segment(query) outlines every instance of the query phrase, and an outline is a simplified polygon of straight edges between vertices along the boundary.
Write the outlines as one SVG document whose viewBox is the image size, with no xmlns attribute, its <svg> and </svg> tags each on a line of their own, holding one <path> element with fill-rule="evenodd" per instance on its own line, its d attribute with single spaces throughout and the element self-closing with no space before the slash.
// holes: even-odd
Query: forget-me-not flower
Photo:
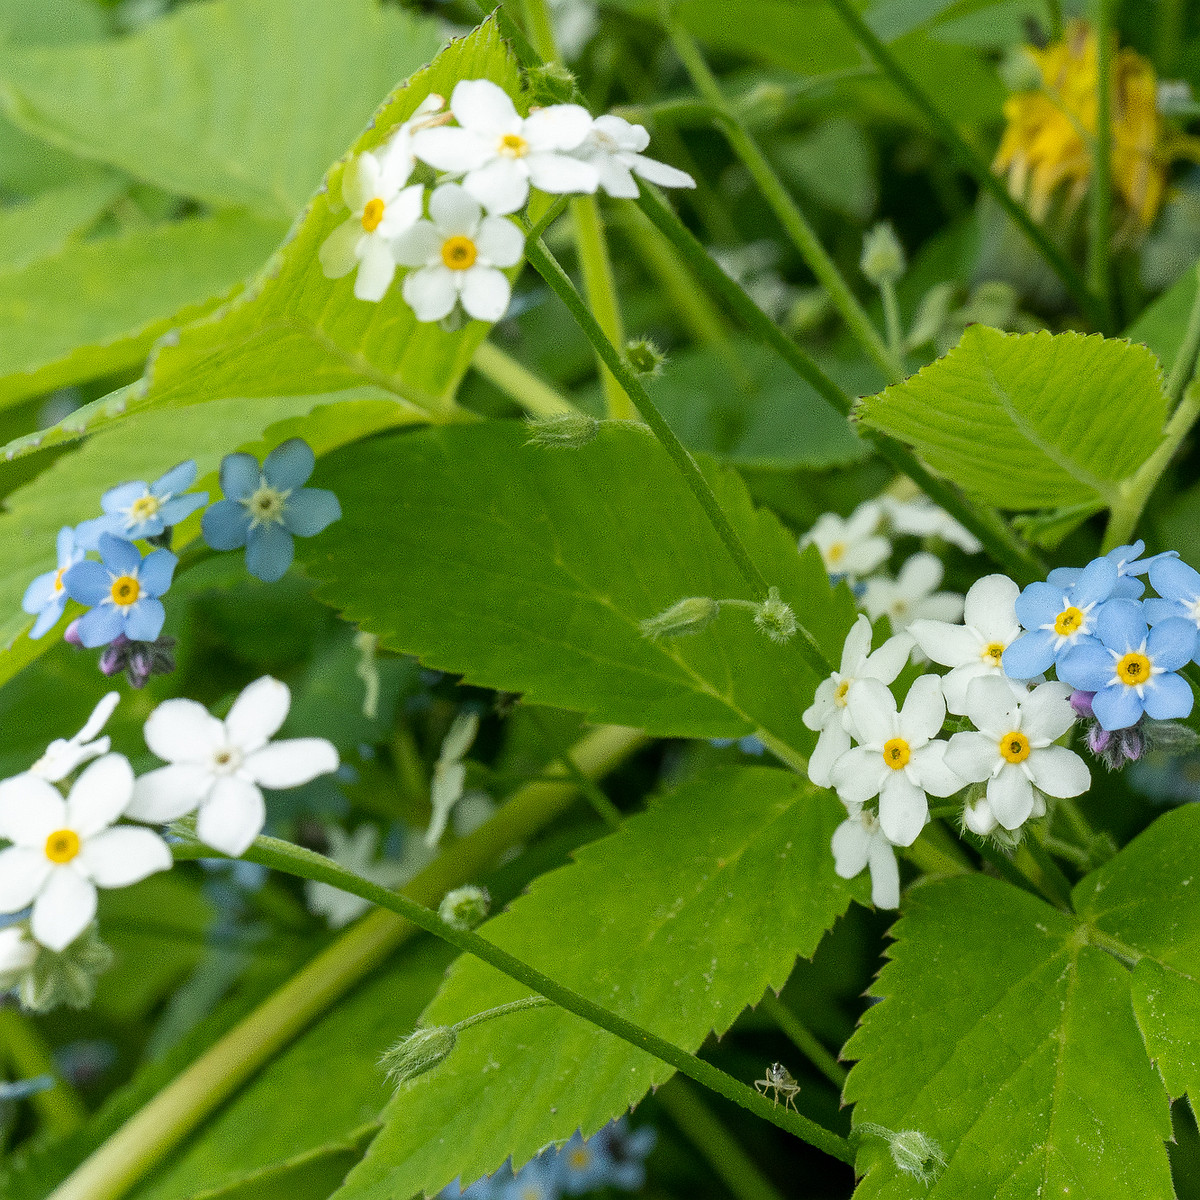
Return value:
<svg viewBox="0 0 1200 1200">
<path fill-rule="evenodd" d="M 1117 568 L 1117 579 L 1111 595 L 1115 598 L 1140 599 L 1144 593 L 1145 585 L 1137 576 L 1145 574 L 1157 562 L 1179 557 L 1177 551 L 1168 551 L 1147 559 L 1140 558 L 1146 546 L 1141 539 L 1132 544 L 1118 546 L 1103 556 Z M 1051 570 L 1047 578 L 1048 582 L 1057 586 L 1072 587 L 1083 573 L 1084 568 L 1065 567 Z"/>
<path fill-rule="evenodd" d="M 167 550 L 155 550 L 144 558 L 133 543 L 103 532 L 99 538 L 100 563 L 86 559 L 69 568 L 62 580 L 70 597 L 91 608 L 77 622 L 77 632 L 81 644 L 88 648 L 103 646 L 122 634 L 132 641 L 152 641 L 159 636 L 165 619 L 165 610 L 159 598 L 169 589 L 177 562 L 176 556 Z"/>
<path fill-rule="evenodd" d="M 1189 684 L 1176 673 L 1196 651 L 1197 628 L 1191 621 L 1170 616 L 1148 630 L 1141 603 L 1121 597 L 1104 604 L 1094 625 L 1095 636 L 1082 639 L 1061 656 L 1057 665 L 1059 678 L 1074 687 L 1094 694 L 1091 702 L 1094 715 L 1104 730 L 1119 730 L 1134 725 L 1144 713 L 1155 720 L 1185 717 L 1191 712 L 1193 699 Z"/>
<path fill-rule="evenodd" d="M 1144 614 L 1150 625 L 1157 625 L 1164 620 L 1175 618 L 1187 620 L 1200 629 L 1200 573 L 1176 557 L 1169 558 L 1161 556 L 1150 566 L 1150 580 L 1161 598 L 1152 598 L 1144 601 Z M 1200 655 L 1200 645 L 1196 652 Z"/>
<path fill-rule="evenodd" d="M 315 455 L 304 439 L 294 438 L 282 443 L 268 454 L 261 467 L 254 456 L 243 452 L 226 455 L 219 470 L 224 498 L 211 506 L 203 515 L 202 526 L 205 539 L 214 550 L 231 550 L 245 545 L 247 570 L 265 582 L 275 582 L 285 574 L 294 558 L 293 535 L 307 537 L 317 534 L 342 515 L 339 503 L 332 491 L 304 487 L 315 467 Z"/>
<path fill-rule="evenodd" d="M 76 539 L 76 532 L 71 526 L 65 526 L 59 530 L 56 543 L 57 557 L 56 568 L 37 577 L 29 585 L 23 597 L 22 605 L 24 612 L 37 617 L 29 634 L 30 639 L 40 639 L 62 616 L 68 597 L 64 581 L 65 574 L 74 565 L 83 560 L 86 552 Z"/>
<path fill-rule="evenodd" d="M 88 549 L 97 548 L 99 535 L 104 532 L 130 541 L 156 537 L 206 504 L 208 499 L 207 492 L 186 493 L 196 479 L 197 466 L 194 460 L 188 460 L 172 468 L 151 484 L 141 481 L 123 483 L 105 492 L 101 499 L 102 517 L 81 524 L 78 530 L 79 539 Z"/>
</svg>

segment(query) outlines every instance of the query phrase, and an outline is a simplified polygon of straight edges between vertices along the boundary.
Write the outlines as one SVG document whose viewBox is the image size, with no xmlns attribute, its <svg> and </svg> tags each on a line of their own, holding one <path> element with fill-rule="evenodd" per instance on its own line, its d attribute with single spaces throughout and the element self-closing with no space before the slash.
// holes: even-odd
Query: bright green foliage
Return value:
<svg viewBox="0 0 1200 1200">
<path fill-rule="evenodd" d="M 300 209 L 330 162 L 340 154 L 391 87 L 431 58 L 441 38 L 436 24 L 393 6 L 384 9 L 374 0 L 288 0 L 221 0 L 204 5 L 188 5 L 131 37 L 107 42 L 31 48 L 0 59 L 0 100 L 11 119 L 28 132 L 80 156 L 108 163 L 158 186 L 213 205 L 246 207 L 269 219 L 289 219 Z"/>
<path fill-rule="evenodd" d="M 1081 503 L 1097 498 L 1111 505 L 1120 482 L 1130 476 L 1158 445 L 1167 412 L 1157 360 L 1142 346 L 1074 333 L 1013 335 L 978 325 L 968 328 L 957 348 L 910 378 L 860 402 L 857 412 L 863 423 L 912 444 L 932 466 L 984 501 L 1012 510 Z"/>
<path fill-rule="evenodd" d="M 158 336 L 207 312 L 259 266 L 286 231 L 284 224 L 231 213 L 130 231 L 95 241 L 65 246 L 56 256 L 32 263 L 23 270 L 0 275 L 0 322 L 6 333 L 0 344 L 0 406 L 61 386 L 137 366 Z"/>
<path fill-rule="evenodd" d="M 88 178 L 47 191 L 25 202 L 0 209 L 0 272 L 10 272 L 53 255 L 64 249 L 73 236 L 86 230 L 124 189 L 127 181 L 113 172 L 97 171 Z"/>
<path fill-rule="evenodd" d="M 1190 313 L 1196 299 L 1198 278 L 1196 270 L 1189 270 L 1172 286 L 1143 311 L 1125 334 L 1131 341 L 1143 343 L 1157 356 L 1165 371 L 1169 371 L 1174 362 L 1175 356 L 1184 338 Z"/>
<path fill-rule="evenodd" d="M 729 768 L 703 775 L 625 822 L 615 834 L 576 852 L 577 862 L 541 877 L 505 912 L 483 926 L 484 936 L 553 977 L 667 1039 L 694 1051 L 711 1030 L 726 1031 L 743 1008 L 786 979 L 798 954 L 808 956 L 851 898 L 865 899 L 866 877 L 847 883 L 834 875 L 828 840 L 842 815 L 838 804 L 794 775 L 765 768 Z M 460 1035 L 457 1048 L 441 1066 L 400 1091 L 387 1113 L 388 1123 L 339 1194 L 339 1200 L 374 1200 L 436 1191 L 460 1174 L 464 1184 L 496 1169 L 510 1153 L 517 1167 L 550 1141 L 567 1139 L 579 1126 L 587 1136 L 672 1074 L 661 1062 L 560 1009 L 539 1009 L 488 1022 Z M 527 993 L 520 985 L 474 959 L 463 957 L 422 1019 L 423 1024 L 449 1024 Z"/>
<path fill-rule="evenodd" d="M 1006 1200 L 1069 1195 L 1078 1200 L 1170 1200 L 1174 1196 L 1163 1142 L 1171 1133 L 1166 1093 L 1147 1056 L 1129 999 L 1130 976 L 1124 965 L 1091 944 L 1073 919 L 1011 885 L 975 875 L 911 890 L 890 957 L 873 990 L 883 1002 L 870 1009 L 843 1054 L 861 1060 L 851 1073 L 845 1094 L 855 1105 L 855 1123 L 872 1122 L 893 1130 L 916 1129 L 938 1140 L 949 1161 L 945 1173 L 928 1191 L 896 1169 L 882 1140 L 870 1136 L 862 1142 L 857 1168 L 865 1174 L 855 1199 Z"/>
<path fill-rule="evenodd" d="M 529 699 L 667 736 L 737 737 L 761 727 L 792 747 L 809 747 L 813 738 L 799 720 L 818 682 L 794 645 L 781 650 L 754 629 L 749 613 L 728 609 L 705 632 L 690 637 L 649 641 L 637 625 L 687 596 L 749 598 L 744 581 L 686 485 L 657 442 L 641 428 L 610 423 L 587 445 L 572 451 L 529 446 L 521 424 L 495 422 L 482 426 L 452 427 L 373 442 L 344 453 L 320 473 L 320 482 L 339 493 L 344 518 L 296 550 L 322 587 L 319 594 L 392 649 L 414 654 L 431 666 L 464 674 L 474 683 L 522 692 Z M 847 591 L 833 594 L 815 551 L 799 556 L 793 539 L 770 514 L 755 511 L 738 476 L 714 469 L 709 479 L 760 568 L 834 660 L 854 616 Z"/>
</svg>

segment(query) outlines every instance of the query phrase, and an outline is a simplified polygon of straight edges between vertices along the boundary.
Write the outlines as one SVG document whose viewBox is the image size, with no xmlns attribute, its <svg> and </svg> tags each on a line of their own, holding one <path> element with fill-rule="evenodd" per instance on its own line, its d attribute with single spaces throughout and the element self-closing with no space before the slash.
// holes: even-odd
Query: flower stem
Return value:
<svg viewBox="0 0 1200 1200">
<path fill-rule="evenodd" d="M 578 411 L 576 407 L 522 364 L 486 339 L 477 349 L 472 361 L 475 370 L 534 417 L 547 417 Z"/>
<path fill-rule="evenodd" d="M 1105 332 L 1111 332 L 1107 326 L 1108 314 L 1096 297 L 1091 294 L 1083 277 L 1065 254 L 1032 219 L 1029 214 L 1010 194 L 1004 184 L 914 81 L 864 20 L 852 0 L 828 0 L 882 71 L 925 117 L 964 169 L 973 176 L 981 188 L 988 192 L 1054 270 L 1093 326 Z"/>
<path fill-rule="evenodd" d="M 224 1101 L 333 1004 L 417 932 L 416 926 L 385 910 L 367 914 L 202 1055 L 109 1138 L 52 1195 L 49 1200 L 119 1200 Z M 555 783 L 534 783 L 520 789 L 485 825 L 449 849 L 409 884 L 406 893 L 419 901 L 437 904 L 450 889 L 472 881 L 496 863 L 510 847 L 525 842 L 573 803 L 578 791 L 564 773 Z M 589 732 L 570 752 L 576 764 L 588 777 L 599 777 L 618 764 L 647 740 L 640 731 L 603 725 Z"/>
<path fill-rule="evenodd" d="M 540 995 L 534 995 L 521 998 L 472 1015 L 456 1023 L 451 1027 L 454 1033 L 459 1033 L 487 1021 L 519 1012 L 542 1007 L 552 1006 L 553 1002 Z"/>
<path fill-rule="evenodd" d="M 796 1047 L 833 1085 L 840 1094 L 848 1073 L 812 1032 L 807 1029 L 793 1011 L 780 1000 L 772 991 L 768 990 L 760 1003 L 762 1008 Z"/>
<path fill-rule="evenodd" d="M 486 963 L 545 998 L 649 1054 L 760 1117 L 767 1120 L 841 1161 L 852 1162 L 854 1156 L 847 1141 L 809 1119 L 789 1110 L 777 1110 L 763 1095 L 694 1055 L 556 981 L 476 933 L 457 929 L 441 920 L 435 912 L 413 900 L 366 880 L 315 852 L 272 838 L 260 836 L 241 858 L 309 880 L 326 883 L 367 900 Z M 197 842 L 190 846 L 175 846 L 176 857 L 213 855 L 210 849 Z"/>
<path fill-rule="evenodd" d="M 898 302 L 894 282 L 890 279 L 885 279 L 880 282 L 879 288 L 883 306 L 888 349 L 898 362 L 903 362 L 903 337 Z"/>
<path fill-rule="evenodd" d="M 1112 188 L 1111 167 L 1111 149 L 1112 133 L 1111 116 L 1113 81 L 1112 64 L 1112 19 L 1115 0 L 1096 0 L 1094 7 L 1094 22 L 1098 59 L 1097 85 L 1097 129 L 1091 141 L 1092 165 L 1088 233 L 1088 280 L 1090 288 L 1105 312 L 1107 327 L 1112 328 L 1112 285 L 1110 265 Z"/>
<path fill-rule="evenodd" d="M 87 1111 L 72 1087 L 61 1075 L 49 1049 L 31 1019 L 14 1007 L 0 1004 L 0 1062 L 6 1061 L 19 1079 L 28 1079 L 43 1075 L 55 1076 L 55 1085 L 30 1097 L 29 1101 L 39 1116 L 43 1133 L 54 1138 L 66 1136 L 76 1130 L 86 1119 Z"/>
<path fill-rule="evenodd" d="M 1194 376 L 1200 351 L 1200 263 L 1193 270 L 1197 284 L 1184 337 L 1177 350 L 1166 384 L 1166 392 L 1171 410 L 1177 406 L 1187 385 Z"/>
</svg>

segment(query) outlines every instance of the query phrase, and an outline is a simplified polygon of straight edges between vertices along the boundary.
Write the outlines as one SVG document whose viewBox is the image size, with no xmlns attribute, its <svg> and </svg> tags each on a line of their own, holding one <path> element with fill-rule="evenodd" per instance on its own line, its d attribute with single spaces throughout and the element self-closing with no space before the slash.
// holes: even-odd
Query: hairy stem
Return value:
<svg viewBox="0 0 1200 1200">
<path fill-rule="evenodd" d="M 761 1007 L 795 1046 L 832 1084 L 840 1094 L 846 1080 L 847 1072 L 812 1032 L 807 1029 L 794 1012 L 779 999 L 773 991 L 768 990 L 760 1003 Z"/>
<path fill-rule="evenodd" d="M 483 341 L 472 359 L 472 367 L 534 417 L 548 417 L 578 411 L 571 403 L 522 364 L 489 341 Z"/>
<path fill-rule="evenodd" d="M 1094 7 L 1094 22 L 1098 54 L 1097 105 L 1097 129 L 1091 142 L 1092 164 L 1088 230 L 1088 280 L 1090 288 L 1105 312 L 1107 327 L 1112 328 L 1112 285 L 1110 264 L 1112 189 L 1111 165 L 1112 47 L 1112 20 L 1114 0 L 1096 0 Z"/>
</svg>

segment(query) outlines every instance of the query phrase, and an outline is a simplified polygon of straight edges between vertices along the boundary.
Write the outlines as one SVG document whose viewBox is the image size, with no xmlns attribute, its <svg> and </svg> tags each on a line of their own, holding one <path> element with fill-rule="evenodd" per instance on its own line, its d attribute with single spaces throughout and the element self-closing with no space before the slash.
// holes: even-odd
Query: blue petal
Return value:
<svg viewBox="0 0 1200 1200">
<path fill-rule="evenodd" d="M 75 544 L 78 549 L 85 551 L 97 549 L 99 535 L 103 532 L 111 532 L 114 524 L 120 525 L 121 517 L 114 518 L 106 516 L 85 521 L 75 527 Z"/>
<path fill-rule="evenodd" d="M 1070 567 L 1059 567 L 1051 570 L 1047 577 L 1047 582 L 1062 590 L 1067 590 L 1077 582 L 1082 573 L 1082 568 Z"/>
<path fill-rule="evenodd" d="M 40 613 L 55 596 L 54 586 L 57 573 L 57 569 L 38 576 L 29 584 L 23 596 L 22 605 L 23 611 L 31 615 Z"/>
<path fill-rule="evenodd" d="M 280 525 L 274 523 L 253 529 L 247 541 L 246 564 L 250 573 L 265 582 L 276 582 L 286 573 L 292 562 L 294 554 L 294 544 L 292 535 Z"/>
<path fill-rule="evenodd" d="M 1106 646 L 1122 654 L 1139 648 L 1147 637 L 1148 630 L 1141 604 L 1133 600 L 1118 598 L 1106 602 L 1094 615 L 1094 632 Z"/>
<path fill-rule="evenodd" d="M 251 454 L 235 453 L 226 456 L 222 461 L 219 472 L 222 490 L 226 499 L 237 500 L 248 498 L 259 486 L 261 473 L 258 462 Z"/>
<path fill-rule="evenodd" d="M 163 548 L 150 553 L 143 562 L 139 575 L 139 582 L 146 593 L 154 598 L 165 593 L 170 587 L 174 570 L 178 561 L 175 555 Z"/>
<path fill-rule="evenodd" d="M 106 514 L 117 514 L 122 513 L 130 507 L 136 500 L 149 494 L 149 489 L 147 483 L 140 481 L 134 481 L 115 486 L 104 493 L 101 499 L 101 507 Z"/>
<path fill-rule="evenodd" d="M 175 496 L 161 505 L 158 516 L 164 526 L 173 526 L 178 524 L 207 503 L 208 497 L 206 492 L 190 493 Z"/>
<path fill-rule="evenodd" d="M 120 574 L 130 574 L 137 570 L 143 560 L 140 551 L 129 541 L 103 532 L 99 539 L 99 551 L 105 567 Z"/>
<path fill-rule="evenodd" d="M 1200 573 L 1177 558 L 1159 559 L 1152 564 L 1149 575 L 1152 584 L 1162 597 L 1172 600 L 1178 600 L 1189 604 L 1200 596 Z"/>
<path fill-rule="evenodd" d="M 1003 652 L 1002 665 L 1005 674 L 1014 679 L 1029 679 L 1041 674 L 1053 664 L 1055 656 L 1054 635 L 1048 631 L 1037 629 L 1018 638 Z"/>
<path fill-rule="evenodd" d="M 1139 539 L 1135 543 L 1119 546 L 1108 552 L 1105 557 L 1118 567 L 1118 571 L 1128 572 L 1132 566 L 1137 565 L 1137 561 L 1145 548 L 1145 542 Z"/>
<path fill-rule="evenodd" d="M 153 597 L 145 597 L 133 605 L 125 616 L 123 631 L 131 641 L 152 641 L 158 637 L 165 620 L 165 610 L 160 600 Z"/>
<path fill-rule="evenodd" d="M 1112 598 L 1118 598 L 1134 600 L 1139 600 L 1145 591 L 1145 583 L 1133 576 L 1120 576 L 1114 586 L 1112 593 Z"/>
<path fill-rule="evenodd" d="M 56 547 L 57 565 L 60 567 L 68 565 L 74 560 L 75 552 L 75 530 L 70 526 L 62 526 L 56 538 Z"/>
<path fill-rule="evenodd" d="M 78 602 L 90 607 L 97 605 L 111 594 L 111 575 L 100 563 L 88 560 L 76 564 L 67 570 L 63 577 L 63 583 L 69 595 Z"/>
<path fill-rule="evenodd" d="M 1096 639 L 1086 636 L 1077 640 L 1074 646 L 1067 648 L 1055 667 L 1059 679 L 1078 689 L 1091 692 L 1099 692 L 1112 681 L 1114 673 L 1114 661 L 1111 654 Z"/>
<path fill-rule="evenodd" d="M 197 466 L 194 460 L 187 460 L 174 467 L 162 475 L 151 487 L 151 493 L 157 497 L 172 495 L 185 491 L 194 482 L 197 472 Z"/>
<path fill-rule="evenodd" d="M 1071 592 L 1071 602 L 1082 609 L 1093 602 L 1104 601 L 1110 597 L 1118 577 L 1116 565 L 1106 558 L 1099 558 L 1094 560 L 1085 567 Z"/>
<path fill-rule="evenodd" d="M 325 489 L 303 488 L 289 497 L 283 511 L 283 524 L 295 535 L 307 537 L 317 534 L 342 515 L 339 500 L 333 492 Z"/>
<path fill-rule="evenodd" d="M 1146 573 L 1153 567 L 1161 562 L 1179 558 L 1179 552 L 1176 550 L 1168 550 L 1155 555 L 1144 560 L 1139 565 L 1139 574 Z"/>
<path fill-rule="evenodd" d="M 77 631 L 81 644 L 88 649 L 106 645 L 123 632 L 124 621 L 121 613 L 115 605 L 107 604 L 92 609 L 78 619 Z"/>
<path fill-rule="evenodd" d="M 1143 602 L 1143 614 L 1149 624 L 1153 626 L 1164 620 L 1176 618 L 1190 619 L 1187 610 L 1178 601 L 1161 599 L 1152 597 Z"/>
<path fill-rule="evenodd" d="M 315 464 L 315 456 L 310 446 L 302 438 L 293 438 L 282 443 L 271 452 L 264 461 L 262 472 L 268 483 L 277 490 L 294 490 L 303 486 L 312 474 Z"/>
<path fill-rule="evenodd" d="M 1193 693 L 1186 680 L 1177 674 L 1167 673 L 1152 678 L 1145 686 L 1145 710 L 1148 716 L 1161 720 L 1187 717 L 1191 713 L 1193 705 Z"/>
<path fill-rule="evenodd" d="M 1196 653 L 1198 629 L 1192 621 L 1179 618 L 1170 618 L 1155 626 L 1147 639 L 1147 653 L 1154 665 L 1168 671 L 1178 670 Z"/>
<path fill-rule="evenodd" d="M 1026 587 L 1018 597 L 1015 603 L 1015 610 L 1018 619 L 1024 628 L 1032 630 L 1038 629 L 1045 624 L 1050 624 L 1063 608 L 1063 589 L 1046 582 L 1036 582 Z"/>
<path fill-rule="evenodd" d="M 227 499 L 216 502 L 204 512 L 202 519 L 202 532 L 207 543 L 213 550 L 229 550 L 245 545 L 250 525 L 250 517 L 244 505 L 237 500 Z"/>
<path fill-rule="evenodd" d="M 1136 724 L 1144 709 L 1144 705 L 1135 688 L 1120 683 L 1097 692 L 1092 701 L 1093 711 L 1102 728 L 1108 731 L 1126 728 Z"/>
<path fill-rule="evenodd" d="M 122 521 L 121 528 L 110 530 L 113 535 L 131 541 L 159 536 L 163 531 L 165 526 L 162 516 L 157 513 L 130 526 Z"/>
<path fill-rule="evenodd" d="M 28 636 L 33 640 L 39 639 L 51 628 L 55 625 L 62 615 L 65 608 L 67 598 L 65 592 L 61 592 L 42 609 Z"/>
</svg>

